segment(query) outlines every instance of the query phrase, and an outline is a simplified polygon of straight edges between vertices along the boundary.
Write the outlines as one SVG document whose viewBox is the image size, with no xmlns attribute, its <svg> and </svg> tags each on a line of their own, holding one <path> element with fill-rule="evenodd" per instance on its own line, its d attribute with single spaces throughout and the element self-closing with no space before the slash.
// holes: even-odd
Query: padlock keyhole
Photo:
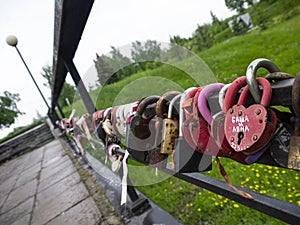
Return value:
<svg viewBox="0 0 300 225">
<path fill-rule="evenodd" d="M 238 135 L 238 145 L 240 145 L 242 140 L 244 137 L 244 132 L 239 132 Z"/>
</svg>

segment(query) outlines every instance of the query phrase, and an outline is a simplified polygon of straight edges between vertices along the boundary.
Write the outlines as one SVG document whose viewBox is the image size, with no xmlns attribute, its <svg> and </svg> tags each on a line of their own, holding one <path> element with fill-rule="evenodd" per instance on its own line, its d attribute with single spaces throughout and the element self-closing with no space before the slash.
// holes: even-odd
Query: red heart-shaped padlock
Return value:
<svg viewBox="0 0 300 225">
<path fill-rule="evenodd" d="M 229 110 L 226 114 L 225 123 L 225 135 L 232 148 L 237 152 L 243 151 L 249 148 L 254 145 L 264 132 L 266 128 L 267 120 L 267 111 L 265 107 L 261 105 L 255 104 L 247 108 L 242 105 L 235 105 L 231 108 Z"/>
</svg>

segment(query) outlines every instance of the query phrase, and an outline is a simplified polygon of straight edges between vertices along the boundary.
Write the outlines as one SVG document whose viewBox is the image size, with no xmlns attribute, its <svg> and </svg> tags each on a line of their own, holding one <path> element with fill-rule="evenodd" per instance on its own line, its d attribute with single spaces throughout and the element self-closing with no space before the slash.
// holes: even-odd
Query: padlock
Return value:
<svg viewBox="0 0 300 225">
<path fill-rule="evenodd" d="M 166 168 L 167 163 L 167 159 L 168 155 L 164 154 L 161 153 L 161 143 L 160 145 L 161 140 L 162 120 L 160 117 L 155 116 L 153 119 L 154 123 L 155 131 L 155 140 L 154 145 L 151 149 L 147 149 L 149 150 L 149 166 L 162 169 L 162 168 Z"/>
<path fill-rule="evenodd" d="M 222 110 L 214 115 L 211 122 L 211 128 L 210 133 L 214 139 L 219 149 L 219 150 L 216 156 L 219 157 L 225 157 L 230 158 L 238 162 L 245 164 L 247 164 L 246 160 L 245 162 L 246 155 L 241 152 L 237 152 L 232 149 L 225 136 L 225 125 L 226 112 L 230 108 L 226 106 L 230 104 L 232 105 L 234 104 L 238 91 L 246 84 L 245 80 L 245 76 L 237 79 L 233 82 L 231 84 L 228 88 L 226 92 L 224 100 L 221 100 L 223 103 L 224 101 Z"/>
<path fill-rule="evenodd" d="M 232 148 L 237 152 L 242 152 L 247 155 L 250 155 L 259 151 L 264 148 L 266 144 L 268 144 L 272 137 L 276 128 L 277 120 L 276 114 L 270 109 L 268 109 L 272 94 L 271 84 L 264 78 L 257 78 L 257 81 L 262 85 L 263 91 L 263 95 L 260 104 L 254 104 L 246 108 L 244 105 L 246 101 L 249 91 L 248 86 L 245 87 L 241 94 L 239 98 L 238 104 L 233 106 L 227 105 L 225 106 L 230 109 L 228 109 L 226 114 L 225 123 L 225 135 Z"/>
<path fill-rule="evenodd" d="M 143 116 L 145 109 L 149 106 L 155 103 L 159 100 L 160 96 L 150 96 L 141 100 L 138 105 L 135 114 L 127 119 L 126 138 L 126 146 L 131 156 L 136 160 L 145 164 L 149 164 L 149 150 L 156 148 L 155 144 L 161 142 L 158 140 L 156 140 L 156 136 L 155 121 L 151 119 L 156 115 L 154 110 L 151 114 L 146 117 Z"/>
<path fill-rule="evenodd" d="M 300 170 L 300 72 L 295 79 L 292 89 L 292 105 L 295 115 L 295 120 L 294 133 L 291 137 L 290 140 L 290 145 L 288 159 L 288 168 L 298 170 Z"/>
<path fill-rule="evenodd" d="M 171 115 L 173 115 L 173 109 L 176 101 L 180 99 L 181 96 L 182 95 L 178 94 L 174 96 L 173 97 L 169 104 L 168 113 L 167 118 L 164 118 L 163 122 L 162 133 L 161 153 L 164 154 L 172 154 L 175 149 L 175 139 L 177 139 L 179 135 L 179 128 L 178 119 L 180 118 L 175 118 Z"/>
<path fill-rule="evenodd" d="M 119 154 L 118 155 L 118 151 L 122 148 L 119 145 L 115 144 L 110 144 L 107 148 L 107 156 L 111 162 L 111 167 L 113 172 L 118 172 L 121 167 L 122 163 L 122 160 L 123 156 Z"/>
<path fill-rule="evenodd" d="M 255 102 L 256 102 L 258 105 L 261 99 L 261 94 L 256 78 L 256 73 L 259 68 L 263 68 L 267 69 L 270 73 L 278 72 L 280 71 L 278 67 L 273 62 L 268 59 L 264 58 L 259 58 L 252 61 L 247 68 L 246 73 L 247 81 L 248 87 L 249 85 L 250 92 L 253 97 Z"/>
<path fill-rule="evenodd" d="M 213 119 L 212 111 L 211 107 L 209 107 L 208 97 L 214 92 L 219 92 L 224 86 L 224 84 L 220 83 L 213 83 L 204 87 L 200 93 L 200 94 L 197 101 L 197 106 L 201 116 L 202 116 L 207 123 L 206 125 L 207 133 L 206 133 L 201 137 L 207 140 L 205 142 L 205 149 L 203 149 L 205 154 L 215 155 L 215 156 L 219 153 L 219 148 L 216 142 L 212 136 L 211 133 L 211 123 Z M 202 128 L 203 131 L 206 128 Z"/>
<path fill-rule="evenodd" d="M 184 113 L 184 121 L 182 126 L 182 130 L 184 138 L 186 139 L 188 143 L 193 149 L 202 153 L 205 151 L 210 136 L 206 121 L 205 120 L 201 115 L 199 111 L 197 106 L 198 98 L 202 90 L 201 86 L 199 88 L 188 91 L 183 103 L 181 107 Z"/>
<path fill-rule="evenodd" d="M 93 113 L 92 116 L 92 121 L 94 132 L 96 129 L 96 128 L 100 122 L 101 121 L 102 121 L 104 115 L 104 111 L 105 111 L 103 108 L 102 110 L 98 110 Z"/>
<path fill-rule="evenodd" d="M 195 148 L 190 146 L 192 145 L 188 141 L 184 135 L 184 129 L 186 117 L 185 119 L 184 116 L 185 112 L 183 111 L 186 110 L 184 104 L 187 98 L 188 92 L 197 90 L 195 88 L 191 88 L 187 90 L 186 89 L 185 93 L 181 94 L 180 100 L 179 115 L 179 137 L 175 141 L 174 163 L 175 165 L 174 170 L 178 173 L 191 172 L 208 171 L 212 169 L 212 156 L 203 154 L 198 151 L 195 151 Z"/>
<path fill-rule="evenodd" d="M 169 105 L 172 99 L 176 96 L 182 93 L 178 91 L 170 91 L 165 93 L 164 93 L 157 102 L 155 110 L 156 110 L 156 115 L 159 117 L 164 119 L 168 117 L 168 113 Z M 178 112 L 174 111 L 175 114 Z M 173 116 L 179 116 L 177 115 L 179 114 L 175 115 Z"/>
<path fill-rule="evenodd" d="M 124 139 L 126 135 L 126 124 L 127 120 L 133 113 L 133 108 L 136 106 L 137 102 L 132 102 L 134 103 L 131 103 L 123 105 L 113 107 L 112 114 L 112 121 L 111 121 L 113 129 L 114 132 L 119 139 Z"/>
</svg>

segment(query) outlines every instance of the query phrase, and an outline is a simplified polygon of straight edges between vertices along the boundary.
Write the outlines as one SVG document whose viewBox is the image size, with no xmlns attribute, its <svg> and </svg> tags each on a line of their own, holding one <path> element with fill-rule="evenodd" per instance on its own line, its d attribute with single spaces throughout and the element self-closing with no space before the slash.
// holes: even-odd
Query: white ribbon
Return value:
<svg viewBox="0 0 300 225">
<path fill-rule="evenodd" d="M 127 196 L 127 181 L 128 171 L 127 164 L 126 162 L 129 155 L 129 153 L 126 149 L 125 154 L 122 162 L 123 166 L 123 171 L 122 184 L 121 201 L 121 205 L 126 204 Z"/>
</svg>

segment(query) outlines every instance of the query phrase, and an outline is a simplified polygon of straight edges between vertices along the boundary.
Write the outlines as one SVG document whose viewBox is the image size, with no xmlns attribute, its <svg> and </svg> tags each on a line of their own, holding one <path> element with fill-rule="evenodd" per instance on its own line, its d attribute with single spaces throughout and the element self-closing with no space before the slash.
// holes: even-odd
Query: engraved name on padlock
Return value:
<svg viewBox="0 0 300 225">
<path fill-rule="evenodd" d="M 244 105 L 248 94 L 249 90 L 248 86 L 246 86 L 239 97 L 238 104 L 233 106 L 227 111 L 225 121 L 225 131 L 226 137 L 231 146 L 234 150 L 238 152 L 242 151 L 246 154 L 252 154 L 262 149 L 268 142 L 272 137 L 272 133 L 274 133 L 277 121 L 275 113 L 270 110 L 268 112 L 267 108 L 270 102 L 272 91 L 270 84 L 266 79 L 262 78 L 256 78 L 263 87 L 264 91 L 260 104 L 254 104 L 246 108 Z M 270 118 L 273 121 L 270 124 Z"/>
</svg>

